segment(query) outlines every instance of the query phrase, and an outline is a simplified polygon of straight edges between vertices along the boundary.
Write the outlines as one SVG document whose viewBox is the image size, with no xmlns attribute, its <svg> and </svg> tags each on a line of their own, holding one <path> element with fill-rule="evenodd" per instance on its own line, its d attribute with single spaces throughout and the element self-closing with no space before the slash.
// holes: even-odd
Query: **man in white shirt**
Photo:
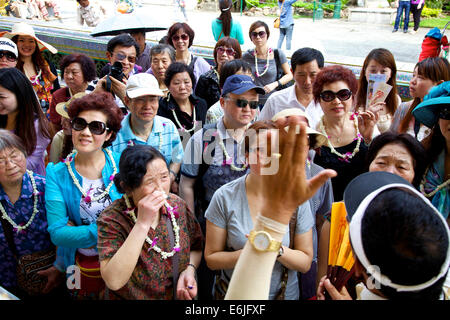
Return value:
<svg viewBox="0 0 450 320">
<path fill-rule="evenodd" d="M 314 101 L 312 92 L 314 79 L 318 73 L 324 66 L 324 58 L 321 52 L 315 49 L 305 47 L 294 52 L 291 59 L 291 70 L 296 84 L 280 91 L 273 93 L 266 102 L 257 120 L 270 120 L 274 115 L 283 110 L 289 108 L 300 108 L 305 113 L 309 123 L 309 127 L 315 129 L 323 113 L 321 106 Z"/>
</svg>

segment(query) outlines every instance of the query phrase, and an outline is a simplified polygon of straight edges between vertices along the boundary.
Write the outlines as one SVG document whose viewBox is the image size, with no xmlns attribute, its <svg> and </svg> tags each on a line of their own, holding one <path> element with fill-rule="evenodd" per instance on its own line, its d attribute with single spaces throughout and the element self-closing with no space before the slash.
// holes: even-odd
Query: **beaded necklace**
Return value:
<svg viewBox="0 0 450 320">
<path fill-rule="evenodd" d="M 223 142 L 219 132 L 217 130 L 215 134 L 218 136 L 218 141 L 219 145 L 221 148 L 225 157 L 225 159 L 222 165 L 230 165 L 231 169 L 235 171 L 243 171 L 247 169 L 247 164 L 243 164 L 242 167 L 236 167 L 233 163 L 232 159 L 228 153 Z"/>
<path fill-rule="evenodd" d="M 258 70 L 258 64 L 257 53 L 256 48 L 255 48 L 253 53 L 255 58 L 255 73 L 256 77 L 261 77 L 268 71 L 269 65 L 269 57 L 272 52 L 273 52 L 272 48 L 268 48 L 267 52 L 267 56 L 266 63 L 264 66 L 264 71 L 260 74 Z"/>
<path fill-rule="evenodd" d="M 68 155 L 64 162 L 67 166 L 70 175 L 72 179 L 74 184 L 77 188 L 82 194 L 82 199 L 87 203 L 91 202 L 95 202 L 103 198 L 108 195 L 110 190 L 114 183 L 114 177 L 117 172 L 117 168 L 114 159 L 110 150 L 105 148 L 105 151 L 108 155 L 110 159 L 113 166 L 113 174 L 109 177 L 110 183 L 106 188 L 100 195 L 92 197 L 85 192 L 79 183 L 73 172 L 70 164 L 74 159 L 74 151 Z"/>
<path fill-rule="evenodd" d="M 429 170 L 429 168 L 427 168 L 424 175 L 419 187 L 420 192 L 426 197 L 428 198 L 432 197 L 440 190 L 444 188 L 448 185 L 450 185 L 450 179 L 448 179 L 444 182 L 436 187 L 432 192 L 428 193 L 425 192 L 425 188 L 424 188 L 426 181 L 426 176 Z"/>
<path fill-rule="evenodd" d="M 33 172 L 30 170 L 26 170 L 31 182 L 33 190 L 33 195 L 34 201 L 33 212 L 30 218 L 26 224 L 22 225 L 17 225 L 7 214 L 0 201 L 0 210 L 2 214 L 2 218 L 6 220 L 13 226 L 14 230 L 18 233 L 28 228 L 34 220 L 35 216 L 39 211 L 37 208 L 38 198 L 39 193 L 33 176 Z"/>
<path fill-rule="evenodd" d="M 180 251 L 180 244 L 179 227 L 176 222 L 176 215 L 179 214 L 175 211 L 176 207 L 171 207 L 166 200 L 165 202 L 165 206 L 170 217 L 175 235 L 175 244 L 171 251 L 169 252 L 162 251 L 157 245 L 158 237 L 151 239 L 147 236 L 145 241 L 150 245 L 150 249 L 151 249 L 160 254 L 163 260 L 173 256 L 175 253 Z M 126 212 L 131 218 L 135 224 L 137 220 L 135 213 L 135 208 L 132 207 L 128 196 L 124 193 L 124 198 L 127 208 Z"/>
</svg>

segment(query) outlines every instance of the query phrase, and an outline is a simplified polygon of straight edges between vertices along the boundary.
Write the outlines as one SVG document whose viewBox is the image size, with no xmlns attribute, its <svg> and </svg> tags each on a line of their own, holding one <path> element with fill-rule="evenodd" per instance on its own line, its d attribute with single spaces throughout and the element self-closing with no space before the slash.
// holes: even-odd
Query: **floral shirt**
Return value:
<svg viewBox="0 0 450 320">
<path fill-rule="evenodd" d="M 173 299 L 173 279 L 172 258 L 162 259 L 160 254 L 150 249 L 149 243 L 145 242 L 135 268 L 128 282 L 120 289 L 109 294 L 109 298 L 119 297 L 123 299 L 135 300 L 152 299 L 160 299 L 169 300 Z M 115 201 L 105 210 L 101 213 L 97 221 L 98 231 L 98 249 L 100 261 L 112 258 L 124 243 L 135 224 L 129 215 L 123 211 L 127 209 L 124 199 L 122 198 Z M 175 208 L 179 215 L 176 222 L 180 228 L 180 244 L 181 250 L 177 253 L 179 257 L 179 273 L 184 270 L 189 262 L 190 252 L 196 250 L 202 250 L 203 235 L 194 214 L 190 212 L 183 200 L 174 194 L 170 194 L 168 201 L 171 206 Z M 173 228 L 169 219 L 162 219 L 155 230 L 150 228 L 148 235 L 150 239 L 158 237 L 158 246 L 164 251 L 170 251 L 170 241 L 168 227 Z M 162 207 L 162 215 L 167 215 L 166 207 Z"/>
<path fill-rule="evenodd" d="M 39 192 L 37 208 L 39 210 L 30 226 L 26 229 L 18 233 L 13 232 L 14 240 L 19 256 L 29 254 L 40 251 L 47 250 L 53 246 L 47 228 L 47 222 L 44 196 L 45 184 L 45 178 L 36 174 L 33 174 L 38 192 Z M 22 180 L 22 190 L 19 198 L 13 205 L 0 184 L 0 202 L 8 215 L 16 224 L 23 225 L 27 223 L 32 215 L 34 204 L 33 188 L 28 174 L 25 173 Z M 16 286 L 16 261 L 9 247 L 2 227 L 0 225 L 0 285 L 7 288 L 12 288 Z M 9 221 L 3 220 L 8 225 Z"/>
</svg>

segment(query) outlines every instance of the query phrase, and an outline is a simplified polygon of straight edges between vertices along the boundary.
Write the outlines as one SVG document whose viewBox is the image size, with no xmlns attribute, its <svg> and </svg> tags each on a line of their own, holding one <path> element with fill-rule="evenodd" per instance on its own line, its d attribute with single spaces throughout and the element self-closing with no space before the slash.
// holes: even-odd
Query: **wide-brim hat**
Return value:
<svg viewBox="0 0 450 320">
<path fill-rule="evenodd" d="M 56 48 L 49 44 L 43 41 L 36 37 L 35 32 L 32 26 L 24 22 L 20 22 L 13 25 L 11 32 L 6 31 L 1 33 L 0 32 L 0 37 L 3 37 L 11 39 L 16 35 L 29 36 L 35 39 L 37 43 L 40 50 L 42 51 L 46 49 L 48 49 L 51 53 L 55 54 L 59 51 Z"/>
<path fill-rule="evenodd" d="M 307 117 L 303 110 L 302 110 L 298 108 L 289 108 L 281 111 L 274 115 L 271 120 L 274 121 L 278 120 L 279 118 L 291 116 L 302 116 L 306 118 L 308 118 Z M 314 146 L 311 146 L 311 148 L 315 149 L 320 147 L 325 144 L 326 144 L 327 138 L 325 135 L 307 126 L 306 131 L 308 135 L 314 135 L 316 139 L 316 142 Z"/>
<path fill-rule="evenodd" d="M 71 97 L 68 101 L 59 103 L 56 106 L 56 112 L 63 117 L 67 119 L 71 119 L 70 118 L 68 114 L 68 108 L 71 102 L 76 99 L 84 96 L 88 94 L 84 92 L 79 92 Z"/>
<path fill-rule="evenodd" d="M 423 102 L 420 103 L 412 112 L 413 115 L 417 120 L 419 122 L 430 128 L 431 128 L 438 122 L 439 116 L 439 112 L 444 108 L 450 109 L 450 81 L 446 81 L 437 86 L 433 87 L 430 91 L 424 98 Z"/>
</svg>

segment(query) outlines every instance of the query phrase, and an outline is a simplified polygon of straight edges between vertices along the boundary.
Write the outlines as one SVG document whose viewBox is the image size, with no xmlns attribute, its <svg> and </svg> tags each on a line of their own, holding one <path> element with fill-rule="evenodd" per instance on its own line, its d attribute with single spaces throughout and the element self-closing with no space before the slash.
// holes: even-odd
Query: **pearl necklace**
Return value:
<svg viewBox="0 0 450 320">
<path fill-rule="evenodd" d="M 253 53 L 255 58 L 255 74 L 257 77 L 261 77 L 268 71 L 269 65 L 269 57 L 273 50 L 270 48 L 268 48 L 267 52 L 267 56 L 266 63 L 264 67 L 264 70 L 260 75 L 258 70 L 257 55 L 256 48 L 255 48 Z"/>
<path fill-rule="evenodd" d="M 235 171 L 243 171 L 247 169 L 247 164 L 242 165 L 242 167 L 237 167 L 232 163 L 232 159 L 229 155 L 226 149 L 219 132 L 217 130 L 215 134 L 216 135 L 218 136 L 218 141 L 219 145 L 221 148 L 225 157 L 225 161 L 223 162 L 222 166 L 226 165 L 230 165 L 231 169 Z"/>
<path fill-rule="evenodd" d="M 2 214 L 2 218 L 6 220 L 13 226 L 14 230 L 18 233 L 28 228 L 34 220 L 35 216 L 39 211 L 37 208 L 38 198 L 39 193 L 33 176 L 33 172 L 29 170 L 26 170 L 31 182 L 33 190 L 33 195 L 34 201 L 33 212 L 28 222 L 24 225 L 17 225 L 7 214 L 4 208 L 1 204 L 1 201 L 0 204 L 0 210 Z"/>
<path fill-rule="evenodd" d="M 117 168 L 114 159 L 110 150 L 105 148 L 105 151 L 108 155 L 112 163 L 113 167 L 113 172 L 109 179 L 111 181 L 104 191 L 100 195 L 92 197 L 87 194 L 83 189 L 79 183 L 73 172 L 70 164 L 74 158 L 75 151 L 69 154 L 65 160 L 63 161 L 67 166 L 70 175 L 74 183 L 78 190 L 82 193 L 82 197 L 84 201 L 88 203 L 91 202 L 95 202 L 103 198 L 108 195 L 110 190 L 114 183 L 114 177 L 117 172 Z"/>
<path fill-rule="evenodd" d="M 432 192 L 428 193 L 425 192 L 425 190 L 424 186 L 426 182 L 426 176 L 428 172 L 429 168 L 427 168 L 420 185 L 419 188 L 420 192 L 426 197 L 429 198 L 434 196 L 438 191 L 442 189 L 448 185 L 450 185 L 450 179 L 448 179 L 444 182 L 436 187 Z"/>
<path fill-rule="evenodd" d="M 151 249 L 160 254 L 163 260 L 173 256 L 175 253 L 180 251 L 180 244 L 179 227 L 176 222 L 176 215 L 178 215 L 174 208 L 169 205 L 167 201 L 165 201 L 165 206 L 170 217 L 175 235 L 175 244 L 171 251 L 169 252 L 162 251 L 156 244 L 159 241 L 158 236 L 151 240 L 147 235 L 146 242 L 150 245 L 150 249 Z M 124 198 L 127 208 L 126 212 L 132 219 L 135 224 L 137 222 L 137 218 L 135 214 L 135 208 L 132 207 L 128 196 L 124 193 Z"/>
<path fill-rule="evenodd" d="M 353 117 L 353 120 L 356 131 L 356 138 L 353 140 L 357 140 L 357 144 L 353 152 L 352 153 L 348 152 L 344 154 L 337 152 L 333 146 L 330 141 L 330 136 L 326 133 L 325 128 L 323 121 L 324 116 L 323 115 L 320 121 L 320 127 L 321 131 L 327 138 L 327 144 L 331 151 L 331 153 L 336 154 L 338 157 L 343 158 L 343 161 L 350 162 L 349 159 L 352 159 L 359 150 L 360 144 L 362 140 L 362 137 L 359 131 L 357 117 Z"/>
</svg>

